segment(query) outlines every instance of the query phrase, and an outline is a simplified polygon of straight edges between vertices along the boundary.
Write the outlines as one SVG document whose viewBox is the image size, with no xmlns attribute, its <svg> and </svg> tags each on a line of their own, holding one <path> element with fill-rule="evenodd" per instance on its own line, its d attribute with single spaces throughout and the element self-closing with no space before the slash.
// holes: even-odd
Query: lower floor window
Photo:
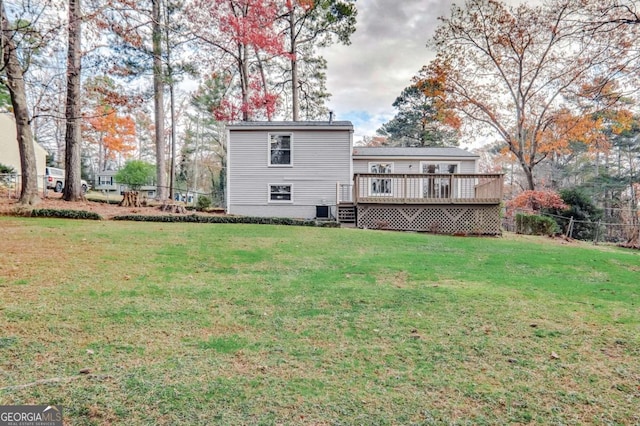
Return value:
<svg viewBox="0 0 640 426">
<path fill-rule="evenodd" d="M 269 185 L 269 201 L 292 201 L 292 185 Z"/>
<path fill-rule="evenodd" d="M 392 195 L 391 184 L 391 179 L 371 179 L 371 195 Z"/>
</svg>

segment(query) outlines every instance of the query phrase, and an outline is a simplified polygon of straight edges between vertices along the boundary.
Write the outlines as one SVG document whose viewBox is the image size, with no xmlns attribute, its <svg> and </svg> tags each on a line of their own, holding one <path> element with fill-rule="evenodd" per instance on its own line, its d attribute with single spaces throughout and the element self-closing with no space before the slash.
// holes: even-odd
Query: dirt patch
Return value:
<svg viewBox="0 0 640 426">
<path fill-rule="evenodd" d="M 193 210 L 188 210 L 184 213 L 178 213 L 160 210 L 163 204 L 159 203 L 141 207 L 122 207 L 116 204 L 111 204 L 104 202 L 91 201 L 87 200 L 74 202 L 64 201 L 61 194 L 54 193 L 43 199 L 34 209 L 45 209 L 68 210 L 95 212 L 105 219 L 109 220 L 116 216 L 129 215 L 162 216 L 160 215 L 173 216 L 198 214 L 201 215 L 220 215 L 223 213 L 217 211 L 212 213 L 202 212 L 197 212 Z M 0 215 L 10 215 L 15 214 L 18 210 L 17 199 L 13 198 L 0 198 Z"/>
</svg>

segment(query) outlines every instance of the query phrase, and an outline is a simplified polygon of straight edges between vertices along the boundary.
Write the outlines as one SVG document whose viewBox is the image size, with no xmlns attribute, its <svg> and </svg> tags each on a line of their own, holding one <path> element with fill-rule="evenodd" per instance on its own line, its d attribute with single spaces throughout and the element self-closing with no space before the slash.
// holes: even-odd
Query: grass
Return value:
<svg viewBox="0 0 640 426">
<path fill-rule="evenodd" d="M 622 249 L 558 243 L 544 238 L 463 238 L 407 233 L 270 226 L 173 224 L 71 221 L 52 219 L 0 218 L 3 237 L 0 287 L 0 404 L 62 404 L 67 424 L 312 424 L 316 425 L 481 424 L 638 424 L 640 399 L 640 253 Z"/>
</svg>

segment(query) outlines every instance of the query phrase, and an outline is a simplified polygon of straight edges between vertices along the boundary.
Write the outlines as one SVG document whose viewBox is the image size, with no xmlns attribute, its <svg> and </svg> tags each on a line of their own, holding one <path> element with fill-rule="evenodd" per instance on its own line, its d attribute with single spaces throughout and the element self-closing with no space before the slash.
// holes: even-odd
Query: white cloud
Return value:
<svg viewBox="0 0 640 426">
<path fill-rule="evenodd" d="M 358 9 L 357 28 L 352 37 L 352 45 L 344 46 L 336 44 L 325 49 L 321 53 L 328 61 L 328 90 L 333 95 L 328 105 L 334 112 L 334 118 L 338 120 L 352 120 L 355 126 L 354 140 L 358 140 L 365 136 L 372 136 L 378 128 L 396 114 L 392 105 L 403 89 L 410 85 L 412 77 L 434 57 L 434 53 L 428 50 L 426 45 L 438 24 L 438 17 L 448 15 L 454 0 L 359 0 L 356 4 Z M 510 0 L 510 4 L 518 4 L 520 0 Z"/>
</svg>

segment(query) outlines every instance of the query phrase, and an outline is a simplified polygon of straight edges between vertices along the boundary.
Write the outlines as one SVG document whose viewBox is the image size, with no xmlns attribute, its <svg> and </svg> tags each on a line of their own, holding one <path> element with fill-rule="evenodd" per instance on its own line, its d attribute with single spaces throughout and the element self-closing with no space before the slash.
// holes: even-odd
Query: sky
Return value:
<svg viewBox="0 0 640 426">
<path fill-rule="evenodd" d="M 356 32 L 351 37 L 352 44 L 345 46 L 334 44 L 321 52 L 328 62 L 327 87 L 332 96 L 327 106 L 333 111 L 335 120 L 349 120 L 355 125 L 354 143 L 362 140 L 363 136 L 373 136 L 378 128 L 396 115 L 392 104 L 404 89 L 410 85 L 412 77 L 436 55 L 425 46 L 439 24 L 438 17 L 449 16 L 452 0 L 356 0 L 358 11 Z M 519 0 L 509 0 L 509 4 L 518 4 Z M 463 4 L 463 0 L 458 0 L 456 4 Z"/>
</svg>

